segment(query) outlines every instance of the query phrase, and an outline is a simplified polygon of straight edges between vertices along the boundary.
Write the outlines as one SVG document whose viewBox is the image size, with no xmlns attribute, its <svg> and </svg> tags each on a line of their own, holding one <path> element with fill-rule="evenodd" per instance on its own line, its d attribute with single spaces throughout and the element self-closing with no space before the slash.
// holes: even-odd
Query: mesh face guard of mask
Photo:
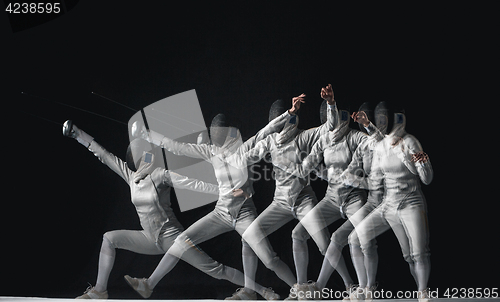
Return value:
<svg viewBox="0 0 500 302">
<path fill-rule="evenodd" d="M 271 121 L 286 111 L 286 102 L 281 99 L 274 101 L 270 108 L 269 113 L 269 121 Z"/>
<path fill-rule="evenodd" d="M 218 113 L 212 120 L 210 128 L 210 136 L 212 144 L 213 144 L 219 147 L 223 145 L 225 141 L 228 134 L 228 128 L 229 130 L 227 119 L 225 115 L 221 113 Z"/>
<path fill-rule="evenodd" d="M 376 127 L 382 132 L 383 135 L 388 134 L 389 130 L 389 125 L 392 125 L 393 115 L 388 102 L 383 101 L 379 103 L 378 103 L 375 109 L 374 114 L 375 115 L 374 119 Z"/>
</svg>

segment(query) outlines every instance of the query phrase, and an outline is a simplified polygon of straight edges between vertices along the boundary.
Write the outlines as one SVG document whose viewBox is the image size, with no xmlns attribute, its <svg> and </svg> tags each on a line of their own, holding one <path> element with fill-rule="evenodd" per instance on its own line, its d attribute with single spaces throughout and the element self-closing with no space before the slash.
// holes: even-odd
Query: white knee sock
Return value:
<svg viewBox="0 0 500 302">
<path fill-rule="evenodd" d="M 99 258 L 98 271 L 97 282 L 96 280 L 95 290 L 99 292 L 103 292 L 107 290 L 107 285 L 110 273 L 112 269 L 114 263 L 115 257 L 116 252 L 109 240 L 104 237 L 102 242 L 100 254 Z"/>
<path fill-rule="evenodd" d="M 294 260 L 296 269 L 297 279 L 297 283 L 300 284 L 307 283 L 307 270 L 309 259 L 307 241 L 300 241 L 293 238 L 293 248 L 292 246 Z"/>
</svg>

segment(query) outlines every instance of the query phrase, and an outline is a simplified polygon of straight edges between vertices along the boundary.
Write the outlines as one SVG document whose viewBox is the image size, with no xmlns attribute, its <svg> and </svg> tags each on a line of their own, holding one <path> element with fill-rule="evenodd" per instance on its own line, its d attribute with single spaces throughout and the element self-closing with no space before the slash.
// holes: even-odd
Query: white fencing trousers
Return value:
<svg viewBox="0 0 500 302">
<path fill-rule="evenodd" d="M 145 233 L 145 231 L 123 230 L 116 230 L 105 233 L 104 236 L 111 244 L 113 248 L 124 249 L 141 254 L 152 255 L 163 255 L 172 247 L 177 237 L 182 233 L 183 229 L 179 222 L 170 220 L 161 232 L 157 242 Z M 192 249 L 183 255 L 183 260 L 199 270 L 217 279 L 224 278 L 224 265 L 214 260 L 199 248 L 195 250 Z"/>
<path fill-rule="evenodd" d="M 304 194 L 297 199 L 300 203 L 297 207 L 292 207 L 287 204 L 280 202 L 273 201 L 257 218 L 249 227 L 243 235 L 243 239 L 250 245 L 259 258 L 268 268 L 272 268 L 272 264 L 276 257 L 276 254 L 269 243 L 267 237 L 274 232 L 293 219 L 298 219 L 300 222 L 313 209 L 316 203 L 316 198 L 308 194 Z M 299 222 L 292 232 L 292 239 L 302 241 L 306 241 L 310 236 Z M 313 237 L 321 252 L 323 245 L 325 253 L 329 240 L 329 233 L 327 228 L 320 235 Z"/>
<path fill-rule="evenodd" d="M 357 212 L 363 205 L 366 201 L 366 194 L 360 190 L 353 190 L 346 199 L 346 202 L 344 206 L 340 206 L 336 204 L 334 198 L 330 196 L 328 191 L 324 198 L 301 220 L 300 223 L 317 243 L 321 241 L 322 245 L 318 245 L 323 255 L 326 253 L 330 240 L 326 240 L 325 244 L 323 244 L 324 240 L 319 240 L 316 238 L 323 238 L 325 230 L 328 231 L 328 226 L 339 219 L 345 218 L 349 218 Z M 331 236 L 331 241 L 341 247 L 348 245 L 348 238 L 354 227 L 348 220 L 338 229 Z"/>
<path fill-rule="evenodd" d="M 425 200 L 420 190 L 409 193 L 400 192 L 392 194 L 388 192 L 386 199 L 381 205 L 374 210 L 362 221 L 356 227 L 356 231 L 351 234 L 350 243 L 359 240 L 364 253 L 368 252 L 366 249 L 374 238 L 391 228 L 395 234 L 401 247 L 404 259 L 408 262 L 412 262 L 430 256 L 429 243 L 429 234 Z M 395 199 L 399 202 L 394 203 Z"/>
<path fill-rule="evenodd" d="M 139 231 L 135 230 L 120 230 L 110 231 L 104 234 L 104 236 L 111 244 L 113 248 L 124 249 L 140 254 L 153 255 L 165 254 L 172 245 L 175 239 L 180 235 L 183 230 L 182 225 L 175 219 L 170 219 L 170 221 L 165 224 L 156 242 L 155 239 L 144 230 Z"/>
<path fill-rule="evenodd" d="M 168 253 L 186 261 L 188 260 L 184 259 L 186 251 L 192 250 L 193 248 L 198 249 L 197 245 L 213 238 L 219 235 L 230 231 L 235 230 L 241 235 L 243 234 L 250 224 L 254 221 L 257 216 L 256 210 L 250 198 L 241 208 L 236 219 L 235 219 L 228 213 L 224 212 L 217 207 L 211 212 L 194 223 L 178 236 L 172 246 L 168 251 Z"/>
</svg>

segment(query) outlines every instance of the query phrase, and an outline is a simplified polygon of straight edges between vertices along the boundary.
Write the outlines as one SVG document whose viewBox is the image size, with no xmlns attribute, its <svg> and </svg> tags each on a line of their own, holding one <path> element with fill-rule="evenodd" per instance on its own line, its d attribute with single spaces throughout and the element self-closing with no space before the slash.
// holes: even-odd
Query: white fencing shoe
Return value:
<svg viewBox="0 0 500 302">
<path fill-rule="evenodd" d="M 154 290 L 150 289 L 147 283 L 147 279 L 145 278 L 140 279 L 138 278 L 134 278 L 127 275 L 125 275 L 124 278 L 129 285 L 138 293 L 144 298 L 149 298 Z"/>
<path fill-rule="evenodd" d="M 86 289 L 86 290 L 83 295 L 77 297 L 74 299 L 108 299 L 108 295 L 107 291 L 101 292 L 96 291 L 94 287 L 90 286 Z"/>
<path fill-rule="evenodd" d="M 225 300 L 257 300 L 257 296 L 255 292 L 250 293 L 244 290 L 244 288 L 238 288 L 234 294 L 230 297 L 225 298 Z"/>
</svg>

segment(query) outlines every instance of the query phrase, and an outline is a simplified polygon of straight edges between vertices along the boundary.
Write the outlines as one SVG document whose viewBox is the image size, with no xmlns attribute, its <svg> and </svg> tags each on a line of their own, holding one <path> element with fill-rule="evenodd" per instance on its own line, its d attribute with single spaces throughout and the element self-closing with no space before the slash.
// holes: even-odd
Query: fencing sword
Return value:
<svg viewBox="0 0 500 302">
<path fill-rule="evenodd" d="M 91 92 L 92 94 L 119 105 L 132 111 L 136 112 L 141 111 L 141 114 L 143 118 L 145 127 L 149 130 L 149 126 L 146 120 L 146 117 L 151 120 L 154 120 L 161 123 L 173 128 L 174 128 L 184 133 L 190 134 L 193 132 L 190 132 L 185 129 L 180 128 L 174 125 L 159 119 L 150 115 L 146 115 L 144 110 L 143 109 L 139 110 L 133 108 L 127 105 L 121 103 L 115 100 L 109 98 L 100 94 L 93 92 Z M 168 116 L 172 118 L 180 119 L 180 118 L 162 111 L 158 110 L 154 108 L 151 108 L 151 110 Z M 181 119 L 197 126 L 202 126 L 183 119 Z"/>
<path fill-rule="evenodd" d="M 131 110 L 135 112 L 139 111 L 135 109 L 119 102 L 111 99 L 100 94 L 93 92 L 90 93 L 93 94 L 104 99 L 112 102 L 119 105 Z"/>
<path fill-rule="evenodd" d="M 94 92 L 90 92 L 93 94 L 107 100 L 119 105 L 120 105 L 135 112 L 139 111 L 138 110 L 123 104 L 101 95 Z M 146 118 L 146 115 L 143 109 L 141 107 L 141 110 L 140 110 L 143 121 L 145 127 L 148 132 L 150 131 L 149 125 Z M 168 169 L 166 154 L 166 153 L 163 147 L 162 149 L 161 147 L 163 159 L 164 161 L 165 169 Z M 152 149 L 154 147 L 156 147 L 152 145 Z M 169 123 L 164 123 L 167 124 Z"/>
<path fill-rule="evenodd" d="M 19 109 L 19 111 L 23 113 L 37 118 L 56 125 L 60 126 L 64 125 L 62 123 L 58 122 L 42 117 L 38 115 L 33 114 Z"/>
<path fill-rule="evenodd" d="M 127 125 L 128 124 L 121 121 L 115 119 L 95 112 L 85 109 L 71 105 L 56 101 L 48 99 L 44 97 L 39 96 L 24 92 L 21 92 L 21 94 L 28 96 L 57 104 L 63 106 L 67 107 L 84 112 L 97 116 L 125 125 Z M 37 117 L 42 119 L 49 120 L 48 119 L 38 116 Z M 35 116 L 37 116 L 33 114 L 29 115 Z M 56 122 L 52 121 L 50 121 L 54 123 Z"/>
</svg>

